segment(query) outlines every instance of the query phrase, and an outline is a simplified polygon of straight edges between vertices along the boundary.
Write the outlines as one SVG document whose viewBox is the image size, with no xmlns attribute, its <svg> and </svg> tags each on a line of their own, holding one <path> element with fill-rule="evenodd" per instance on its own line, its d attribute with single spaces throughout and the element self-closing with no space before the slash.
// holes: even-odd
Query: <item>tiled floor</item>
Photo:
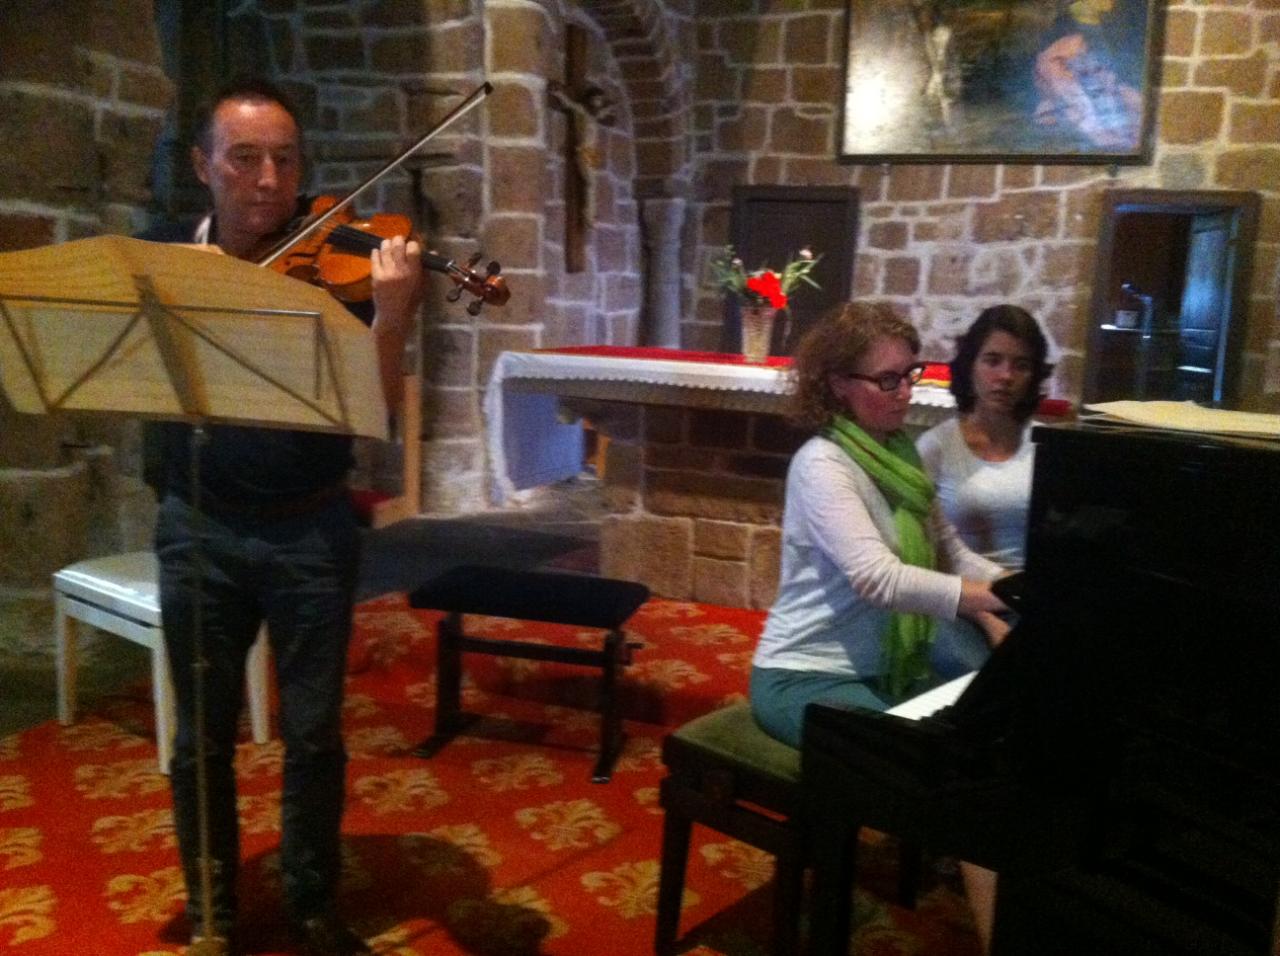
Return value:
<svg viewBox="0 0 1280 956">
<path fill-rule="evenodd" d="M 537 531 L 581 539 L 585 541 L 598 541 L 600 522 L 607 512 L 603 498 L 603 483 L 586 472 L 578 477 L 551 485 L 521 493 L 521 498 L 503 509 L 466 516 L 458 521 L 480 525 Z"/>
<path fill-rule="evenodd" d="M 585 573 L 597 572 L 600 521 L 604 514 L 601 484 L 588 475 L 536 490 L 507 508 L 452 518 L 415 517 L 368 534 L 359 596 L 370 597 L 394 591 L 407 591 L 448 568 L 464 564 L 486 564 L 524 568 L 542 567 Z"/>
</svg>

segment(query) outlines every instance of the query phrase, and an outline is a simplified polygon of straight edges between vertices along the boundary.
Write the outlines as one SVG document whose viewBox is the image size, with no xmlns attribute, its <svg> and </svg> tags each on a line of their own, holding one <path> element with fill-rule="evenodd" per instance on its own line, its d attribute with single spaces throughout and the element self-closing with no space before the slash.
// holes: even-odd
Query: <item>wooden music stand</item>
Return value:
<svg viewBox="0 0 1280 956">
<path fill-rule="evenodd" d="M 192 507 L 200 515 L 199 457 L 207 423 L 229 423 L 387 438 L 386 411 L 379 378 L 376 348 L 371 332 L 325 291 L 254 264 L 192 248 L 107 236 L 0 255 L 0 383 L 17 412 L 116 413 L 192 422 Z M 196 766 L 204 936 L 214 936 L 212 924 L 204 670 L 200 585 L 198 570 L 193 633 Z M 202 568 L 197 531 L 195 564 Z"/>
<path fill-rule="evenodd" d="M 126 413 L 140 417 L 334 432 L 387 439 L 387 423 L 373 338 L 368 329 L 324 290 L 237 259 L 184 247 L 106 236 L 0 255 L 0 383 L 17 411 L 36 414 L 57 411 Z"/>
</svg>

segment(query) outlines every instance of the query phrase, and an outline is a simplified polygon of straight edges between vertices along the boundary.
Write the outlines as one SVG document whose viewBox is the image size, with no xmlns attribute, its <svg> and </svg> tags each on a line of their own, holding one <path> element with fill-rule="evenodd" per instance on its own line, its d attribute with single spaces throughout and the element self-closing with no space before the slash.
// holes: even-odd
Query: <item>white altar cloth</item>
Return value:
<svg viewBox="0 0 1280 956">
<path fill-rule="evenodd" d="M 584 445 L 580 423 L 564 421 L 560 399 L 574 398 L 774 414 L 783 413 L 792 389 L 789 361 L 774 359 L 769 365 L 744 363 L 740 357 L 668 350 L 600 347 L 553 351 L 509 351 L 501 353 L 491 372 L 483 403 L 494 503 L 501 504 L 517 491 L 562 480 L 580 473 Z M 954 399 L 946 388 L 919 385 L 914 388 L 908 424 L 924 427 L 934 424 L 954 408 Z M 682 358 L 662 357 L 664 350 Z"/>
</svg>

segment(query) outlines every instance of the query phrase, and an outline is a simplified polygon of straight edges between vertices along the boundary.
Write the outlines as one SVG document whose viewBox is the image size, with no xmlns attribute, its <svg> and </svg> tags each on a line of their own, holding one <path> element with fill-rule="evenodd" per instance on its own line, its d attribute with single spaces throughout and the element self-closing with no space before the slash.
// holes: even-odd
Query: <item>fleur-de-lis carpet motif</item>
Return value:
<svg viewBox="0 0 1280 956">
<path fill-rule="evenodd" d="M 665 734 L 691 718 L 745 697 L 752 649 L 764 619 L 760 612 L 654 599 L 633 616 L 627 637 L 639 645 L 619 687 L 628 736 L 608 785 L 590 783 L 599 737 L 599 717 L 593 710 L 597 673 L 564 665 L 467 655 L 464 665 L 463 706 L 483 717 L 428 761 L 410 751 L 434 730 L 436 613 L 412 611 L 400 595 L 361 604 L 357 612 L 344 714 L 348 764 L 340 911 L 381 956 L 647 956 L 652 953 L 662 841 L 661 748 Z M 23 956 L 156 956 L 181 952 L 189 929 L 182 914 L 185 892 L 175 848 L 168 780 L 157 772 L 150 691 L 145 684 L 103 700 L 85 700 L 78 723 L 64 728 L 51 721 L 0 741 L 0 950 Z M 771 923 L 772 857 L 700 826 L 694 832 L 682 904 L 683 952 L 691 956 L 765 956 Z M 860 856 L 853 952 L 859 956 L 976 956 L 977 944 L 953 868 L 934 868 L 913 912 L 893 906 L 897 852 L 890 841 L 870 835 Z M 243 863 L 240 877 L 241 933 L 250 954 L 289 953 L 281 918 L 280 777 L 284 754 L 278 737 L 261 746 L 248 742 L 247 726 L 236 756 Z M 491 618 L 467 618 L 468 633 L 586 647 L 604 636 L 581 629 Z"/>
<path fill-rule="evenodd" d="M 0 829 L 0 860 L 4 861 L 0 869 L 12 869 L 37 863 L 42 857 L 40 847 L 43 837 L 41 830 L 34 827 Z"/>
<path fill-rule="evenodd" d="M 12 811 L 32 806 L 34 802 L 30 794 L 30 783 L 26 776 L 17 774 L 0 775 L 0 811 Z"/>
<path fill-rule="evenodd" d="M 52 916 L 57 900 L 52 888 L 47 885 L 23 885 L 0 890 L 0 932 L 7 936 L 9 944 L 16 946 L 52 936 L 57 928 Z"/>
<path fill-rule="evenodd" d="M 141 852 L 154 847 L 171 847 L 176 845 L 171 814 L 167 808 L 152 808 L 137 813 L 99 817 L 94 823 L 92 840 L 106 853 Z"/>
<path fill-rule="evenodd" d="M 526 807 L 516 812 L 515 817 L 520 825 L 528 830 L 533 838 L 545 844 L 550 851 L 574 848 L 584 849 L 590 846 L 606 843 L 620 832 L 621 827 L 608 819 L 603 809 L 591 800 L 560 801 L 536 807 Z"/>
</svg>

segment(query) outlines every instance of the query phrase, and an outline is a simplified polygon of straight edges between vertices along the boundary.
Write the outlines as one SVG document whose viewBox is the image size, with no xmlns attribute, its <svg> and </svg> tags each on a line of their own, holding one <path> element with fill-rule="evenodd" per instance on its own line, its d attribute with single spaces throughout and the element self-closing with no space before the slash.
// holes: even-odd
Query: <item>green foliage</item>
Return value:
<svg viewBox="0 0 1280 956">
<path fill-rule="evenodd" d="M 727 245 L 722 255 L 713 260 L 710 264 L 713 282 L 723 291 L 741 297 L 754 304 L 760 297 L 746 286 L 749 279 L 773 275 L 777 277 L 783 295 L 789 297 L 801 283 L 816 288 L 821 287 L 809 274 L 821 258 L 805 247 L 778 272 L 763 265 L 749 273 L 731 245 Z"/>
</svg>

